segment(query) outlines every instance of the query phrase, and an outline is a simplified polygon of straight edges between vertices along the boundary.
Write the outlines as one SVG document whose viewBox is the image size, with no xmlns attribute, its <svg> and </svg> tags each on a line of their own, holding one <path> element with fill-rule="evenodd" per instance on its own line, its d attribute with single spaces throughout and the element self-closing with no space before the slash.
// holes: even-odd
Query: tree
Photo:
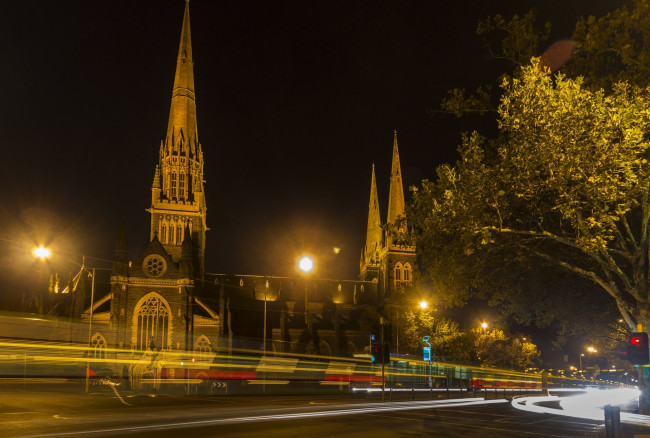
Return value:
<svg viewBox="0 0 650 438">
<path fill-rule="evenodd" d="M 650 90 L 620 83 L 614 85 L 611 93 L 589 90 L 580 78 L 570 79 L 560 74 L 554 78 L 535 60 L 522 69 L 518 77 L 502 84 L 503 94 L 498 111 L 499 137 L 489 142 L 476 133 L 464 136 L 459 152 L 461 158 L 455 166 L 443 165 L 437 170 L 438 182 L 423 181 L 422 189 L 415 192 L 412 210 L 426 267 L 431 269 L 446 251 L 453 251 L 456 261 L 462 253 L 470 259 L 487 255 L 499 257 L 494 264 L 499 273 L 505 265 L 542 262 L 546 265 L 560 267 L 608 295 L 630 327 L 637 322 L 650 325 L 650 303 L 648 283 L 649 253 L 650 188 L 647 133 L 650 129 Z M 437 249 L 452 240 L 458 241 L 451 249 Z M 471 275 L 471 265 L 466 264 L 459 272 Z M 461 301 L 466 290 L 457 295 Z"/>
<path fill-rule="evenodd" d="M 475 351 L 478 362 L 481 366 L 505 368 L 524 370 L 531 366 L 538 366 L 540 359 L 540 353 L 535 344 L 529 341 L 521 341 L 517 339 L 511 339 L 500 329 L 485 330 L 481 328 L 472 330 L 472 334 L 475 339 Z"/>
<path fill-rule="evenodd" d="M 508 19 L 498 14 L 479 21 L 475 32 L 483 39 L 486 49 L 493 59 L 503 61 L 504 75 L 497 79 L 516 77 L 520 68 L 528 63 L 532 57 L 541 57 L 544 64 L 554 72 L 558 69 L 571 78 L 583 77 L 585 85 L 593 90 L 604 89 L 610 92 L 614 84 L 624 81 L 644 87 L 650 82 L 650 47 L 647 43 L 650 39 L 650 5 L 648 0 L 634 0 L 632 11 L 624 5 L 600 18 L 592 16 L 578 18 L 570 41 L 557 41 L 549 46 L 548 42 L 552 27 L 551 23 L 538 23 L 536 9 L 532 9 L 523 16 L 515 15 Z M 479 86 L 474 94 L 468 94 L 465 89 L 452 89 L 441 103 L 441 111 L 459 116 L 469 113 L 496 113 L 499 99 L 499 89 L 490 85 Z"/>
</svg>

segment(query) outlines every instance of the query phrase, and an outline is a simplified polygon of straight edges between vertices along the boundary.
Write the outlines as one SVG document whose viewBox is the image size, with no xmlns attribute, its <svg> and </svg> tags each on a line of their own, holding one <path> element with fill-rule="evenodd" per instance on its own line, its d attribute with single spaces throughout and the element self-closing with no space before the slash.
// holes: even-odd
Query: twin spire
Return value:
<svg viewBox="0 0 650 438">
<path fill-rule="evenodd" d="M 365 252 L 366 259 L 372 259 L 376 257 L 376 253 L 383 245 L 383 232 L 381 226 L 382 222 L 380 216 L 378 194 L 375 173 L 375 167 L 373 162 L 372 170 L 369 208 Z M 394 137 L 390 184 L 388 208 L 387 224 L 394 224 L 399 217 L 405 217 L 405 202 L 399 156 L 397 137 L 397 131 L 394 131 Z"/>
</svg>

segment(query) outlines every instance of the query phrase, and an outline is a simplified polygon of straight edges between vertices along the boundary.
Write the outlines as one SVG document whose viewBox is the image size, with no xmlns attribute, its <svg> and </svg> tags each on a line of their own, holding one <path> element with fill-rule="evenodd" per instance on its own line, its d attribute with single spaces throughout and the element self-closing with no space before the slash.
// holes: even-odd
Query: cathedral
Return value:
<svg viewBox="0 0 650 438">
<path fill-rule="evenodd" d="M 112 270 L 108 273 L 92 272 L 96 276 L 105 275 L 109 290 L 105 290 L 83 268 L 61 295 L 74 297 L 74 304 L 66 309 L 87 325 L 70 336 L 85 344 L 84 333 L 92 333 L 90 355 L 108 358 L 108 354 L 132 358 L 142 356 L 142 367 L 136 364 L 131 372 L 135 375 L 151 362 L 152 355 L 160 356 L 168 352 L 191 352 L 196 355 L 232 354 L 246 349 L 267 353 L 291 352 L 350 357 L 366 352 L 371 327 L 382 311 L 385 300 L 417 281 L 415 245 L 406 229 L 404 193 L 396 131 L 393 140 L 388 210 L 385 222 L 381 219 L 374 164 L 371 175 L 366 242 L 361 252 L 359 280 L 336 280 L 301 277 L 214 274 L 205 272 L 205 252 L 208 228 L 205 191 L 204 154 L 198 137 L 189 7 L 186 1 L 176 65 L 167 130 L 159 146 L 158 162 L 153 167 L 150 214 L 150 241 L 146 249 L 133 260 L 129 260 L 127 235 L 123 223 L 116 239 Z"/>
</svg>

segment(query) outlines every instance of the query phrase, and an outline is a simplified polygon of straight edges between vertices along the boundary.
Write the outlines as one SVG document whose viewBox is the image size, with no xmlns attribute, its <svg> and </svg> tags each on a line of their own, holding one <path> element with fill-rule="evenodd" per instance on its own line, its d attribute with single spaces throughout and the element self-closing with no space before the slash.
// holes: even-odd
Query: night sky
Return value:
<svg viewBox="0 0 650 438">
<path fill-rule="evenodd" d="M 522 14 L 535 5 L 541 22 L 552 21 L 554 29 L 552 41 L 570 37 L 577 15 L 602 14 L 619 6 L 620 1 L 380 1 L 233 1 L 191 0 L 190 8 L 199 137 L 204 152 L 209 234 L 207 239 L 206 270 L 213 273 L 293 275 L 295 254 L 306 250 L 316 255 L 320 277 L 356 279 L 360 251 L 365 239 L 371 166 L 375 162 L 382 217 L 386 215 L 393 133 L 397 129 L 405 188 L 433 175 L 439 163 L 455 161 L 461 132 L 475 129 L 492 133 L 495 121 L 429 114 L 453 86 L 473 90 L 480 84 L 492 84 L 506 66 L 490 58 L 480 38 L 475 35 L 477 20 L 494 13 Z M 131 1 L 22 1 L 3 2 L 0 35 L 4 64 L 0 72 L 0 135 L 3 155 L 0 177 L 0 241 L 4 246 L 3 269 L 17 269 L 25 276 L 35 265 L 23 254 L 36 243 L 45 243 L 72 260 L 88 254 L 88 264 L 107 266 L 121 219 L 125 219 L 132 258 L 148 244 L 151 188 L 160 141 L 165 136 L 184 5 L 183 0 Z"/>
</svg>

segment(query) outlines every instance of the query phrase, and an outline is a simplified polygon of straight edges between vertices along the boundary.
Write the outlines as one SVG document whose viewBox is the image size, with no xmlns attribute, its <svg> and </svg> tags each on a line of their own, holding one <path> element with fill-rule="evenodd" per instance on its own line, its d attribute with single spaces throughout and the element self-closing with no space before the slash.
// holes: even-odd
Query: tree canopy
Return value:
<svg viewBox="0 0 650 438">
<path fill-rule="evenodd" d="M 503 266 L 536 263 L 559 267 L 589 283 L 588 290 L 605 292 L 630 327 L 637 323 L 650 324 L 648 221 L 650 217 L 648 167 L 648 137 L 650 118 L 650 89 L 623 82 L 615 83 L 609 93 L 586 86 L 582 78 L 571 79 L 560 73 L 554 77 L 535 59 L 512 78 L 504 78 L 498 113 L 499 137 L 490 141 L 475 133 L 463 137 L 457 164 L 438 167 L 436 182 L 423 181 L 422 187 L 414 193 L 412 212 L 425 265 L 436 279 L 444 259 L 458 261 L 465 257 L 465 263 L 454 264 L 453 275 L 466 281 L 454 294 L 453 281 L 447 281 L 454 299 L 462 301 L 469 292 L 466 279 L 481 282 L 473 273 L 485 273 L 487 269 L 476 269 L 467 261 L 476 261 L 483 268 L 493 264 L 496 272 L 504 272 Z"/>
</svg>

